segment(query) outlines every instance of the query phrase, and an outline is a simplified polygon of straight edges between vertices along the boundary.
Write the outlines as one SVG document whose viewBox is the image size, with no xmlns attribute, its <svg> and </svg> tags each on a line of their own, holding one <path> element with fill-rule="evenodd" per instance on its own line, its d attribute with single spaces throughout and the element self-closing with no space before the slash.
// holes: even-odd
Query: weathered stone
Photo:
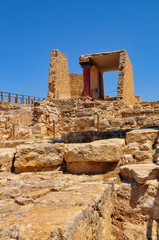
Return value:
<svg viewBox="0 0 159 240">
<path fill-rule="evenodd" d="M 5 171 L 10 172 L 11 170 L 11 166 L 12 168 L 13 161 L 16 151 L 16 149 L 14 148 L 0 148 L 0 172 L 7 172 Z"/>
<path fill-rule="evenodd" d="M 123 156 L 122 154 L 121 161 L 121 165 L 129 164 L 134 163 L 134 160 L 131 154 L 124 154 Z"/>
<path fill-rule="evenodd" d="M 17 197 L 15 200 L 15 202 L 21 205 L 25 205 L 29 203 L 33 202 L 33 199 L 29 197 Z"/>
<path fill-rule="evenodd" d="M 112 163 L 104 162 L 99 162 L 87 161 L 85 162 L 67 162 L 66 166 L 67 172 L 69 172 L 75 174 L 99 174 L 108 172 L 114 170 L 117 165 L 117 163 L 111 162 Z"/>
<path fill-rule="evenodd" d="M 127 146 L 128 149 L 133 153 L 137 150 L 139 150 L 139 144 L 136 142 L 132 142 L 134 143 L 129 143 Z"/>
<path fill-rule="evenodd" d="M 122 149 L 125 143 L 124 139 L 106 139 L 108 140 L 103 140 L 91 142 L 92 143 L 71 144 L 67 144 L 65 148 L 65 154 L 64 154 L 66 163 L 67 162 L 113 162 L 117 162 L 120 160 L 122 152 Z"/>
<path fill-rule="evenodd" d="M 120 167 L 120 172 L 121 176 L 129 180 L 135 180 L 137 183 L 142 184 L 146 182 L 148 180 L 156 179 L 159 173 L 159 166 L 156 165 L 152 163 L 148 163 L 150 164 L 135 164 L 131 165 L 123 166 Z"/>
<path fill-rule="evenodd" d="M 116 128 L 121 128 L 124 124 L 124 120 L 113 119 L 115 120 L 111 120 L 110 123 L 111 127 Z"/>
<path fill-rule="evenodd" d="M 44 170 L 44 171 L 57 169 L 60 168 L 63 162 L 63 150 L 59 148 L 52 144 L 44 143 L 39 144 L 25 145 L 21 145 L 17 147 L 17 151 L 15 157 L 14 167 L 16 173 L 28 171 L 37 171 Z"/>
<path fill-rule="evenodd" d="M 151 151 L 136 151 L 134 154 L 134 158 L 138 161 L 152 161 L 153 160 L 152 155 L 153 157 L 153 150 Z"/>
<path fill-rule="evenodd" d="M 11 190 L 13 187 L 11 183 L 15 185 L 15 180 L 25 182 L 25 187 L 19 186 L 20 196 L 15 198 L 0 200 L 0 239 L 33 239 L 37 240 L 41 239 L 45 240 L 58 239 L 99 239 L 104 240 L 106 235 L 111 237 L 111 216 L 113 207 L 112 200 L 112 190 L 113 188 L 111 184 L 106 184 L 103 180 L 103 176 L 79 176 L 50 172 L 41 172 L 36 173 L 8 174 L 4 178 L 4 174 L 0 173 L 0 179 L 3 178 L 1 182 L 1 187 Z M 48 189 L 48 184 L 53 181 L 56 184 L 64 186 L 61 190 Z M 43 187 L 40 191 L 35 188 L 35 186 L 39 181 Z M 10 181 L 6 180 L 9 178 L 13 180 Z M 43 189 L 44 194 L 40 194 Z"/>
<path fill-rule="evenodd" d="M 135 142 L 142 144 L 146 142 L 148 140 L 149 140 L 153 143 L 154 143 L 158 135 L 158 130 L 150 129 L 143 129 L 141 130 L 134 130 L 126 133 L 126 142 L 127 144 Z"/>
<path fill-rule="evenodd" d="M 152 150 L 152 142 L 150 141 L 148 139 L 145 143 L 140 146 L 140 150 L 143 151 L 147 151 Z"/>
</svg>

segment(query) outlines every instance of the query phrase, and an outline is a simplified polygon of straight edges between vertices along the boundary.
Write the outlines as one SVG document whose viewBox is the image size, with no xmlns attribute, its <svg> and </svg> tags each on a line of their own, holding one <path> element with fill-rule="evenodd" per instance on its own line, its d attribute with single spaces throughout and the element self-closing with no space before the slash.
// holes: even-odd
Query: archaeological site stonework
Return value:
<svg viewBox="0 0 159 240">
<path fill-rule="evenodd" d="M 69 98 L 82 96 L 83 92 L 83 78 L 81 74 L 77 74 L 69 73 L 68 70 L 68 64 L 67 57 L 62 53 L 58 50 L 53 50 L 52 52 L 51 50 L 50 64 L 48 81 L 49 87 L 48 98 L 49 100 L 54 99 L 69 99 Z"/>
<path fill-rule="evenodd" d="M 80 56 L 79 61 L 83 70 L 83 74 L 69 73 L 67 57 L 57 49 L 51 52 L 48 84 L 49 88 L 47 100 L 28 102 L 28 104 L 21 103 L 5 102 L 1 97 L 0 108 L 0 239 L 5 240 L 144 240 L 159 240 L 159 101 L 148 102 L 140 102 L 140 96 L 134 95 L 133 72 L 131 63 L 126 50 L 85 55 Z M 103 72 L 119 70 L 117 96 L 113 98 L 104 95 Z"/>
<path fill-rule="evenodd" d="M 83 69 L 83 74 L 68 73 L 68 63 L 67 58 L 64 54 L 57 50 L 53 50 L 51 53 L 49 75 L 48 82 L 49 86 L 48 99 L 65 99 L 84 96 L 87 97 L 92 97 L 92 99 L 104 99 L 105 97 L 104 93 L 103 74 L 104 72 L 113 71 L 119 70 L 118 86 L 117 91 L 117 98 L 125 101 L 123 102 L 130 104 L 134 104 L 136 100 L 134 92 L 133 71 L 131 63 L 128 55 L 125 50 L 116 51 L 112 52 L 99 53 L 86 55 L 81 55 L 79 59 L 79 63 Z"/>
</svg>

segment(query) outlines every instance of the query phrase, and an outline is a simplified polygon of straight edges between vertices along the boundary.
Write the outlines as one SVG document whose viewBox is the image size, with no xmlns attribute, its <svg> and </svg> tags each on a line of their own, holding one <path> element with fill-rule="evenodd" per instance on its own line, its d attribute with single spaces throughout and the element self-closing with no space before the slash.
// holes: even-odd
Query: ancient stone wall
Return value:
<svg viewBox="0 0 159 240">
<path fill-rule="evenodd" d="M 53 127 L 55 124 L 55 138 L 60 138 L 64 132 L 65 133 L 72 131 L 95 131 L 99 130 L 104 131 L 108 131 L 122 129 L 133 129 L 148 126 L 159 125 L 159 102 L 142 102 L 131 107 L 122 100 L 115 100 L 111 101 L 107 100 L 96 100 L 92 101 L 90 98 L 82 97 L 81 98 L 65 99 L 61 99 L 57 100 L 36 102 L 32 107 L 14 104 L 0 104 L 0 140 L 19 139 L 27 139 L 49 137 L 53 137 Z"/>
<path fill-rule="evenodd" d="M 64 99 L 71 98 L 70 85 L 70 80 L 68 70 L 68 64 L 67 57 L 62 53 L 58 50 L 52 50 L 51 53 L 50 64 L 48 82 L 49 86 L 48 99 Z"/>
<path fill-rule="evenodd" d="M 83 87 L 84 89 L 83 80 L 83 74 L 69 73 L 70 80 L 70 84 L 71 98 L 83 96 Z"/>
<path fill-rule="evenodd" d="M 133 76 L 133 72 L 132 65 L 129 58 L 128 54 L 125 51 L 125 58 L 124 73 L 123 90 L 123 98 L 124 102 L 125 102 L 132 105 L 135 104 L 135 98 L 134 89 Z"/>
</svg>

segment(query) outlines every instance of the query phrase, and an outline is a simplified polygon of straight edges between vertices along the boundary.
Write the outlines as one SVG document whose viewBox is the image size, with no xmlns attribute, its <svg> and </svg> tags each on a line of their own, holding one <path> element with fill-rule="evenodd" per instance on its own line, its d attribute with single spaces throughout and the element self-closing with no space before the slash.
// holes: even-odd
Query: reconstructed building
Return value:
<svg viewBox="0 0 159 240">
<path fill-rule="evenodd" d="M 49 86 L 48 99 L 65 99 L 84 96 L 87 97 L 87 96 L 92 97 L 92 99 L 105 99 L 103 79 L 103 73 L 106 72 L 119 70 L 118 84 L 117 93 L 117 98 L 124 100 L 125 103 L 131 104 L 135 104 L 135 99 L 133 78 L 133 74 L 132 65 L 130 61 L 129 57 L 126 51 L 124 50 L 109 52 L 98 53 L 85 55 L 80 56 L 79 61 L 80 64 L 83 69 L 83 74 L 68 73 L 68 64 L 67 57 L 62 53 L 58 50 L 52 50 L 51 53 L 50 65 L 48 82 Z"/>
</svg>

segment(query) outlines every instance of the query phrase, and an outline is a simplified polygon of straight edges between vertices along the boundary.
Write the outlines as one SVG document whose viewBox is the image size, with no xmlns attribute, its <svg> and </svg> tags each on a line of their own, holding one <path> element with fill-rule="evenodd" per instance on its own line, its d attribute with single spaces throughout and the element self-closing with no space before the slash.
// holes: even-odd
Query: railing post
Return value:
<svg viewBox="0 0 159 240">
<path fill-rule="evenodd" d="M 24 105 L 24 95 L 22 95 L 22 102 Z"/>
<path fill-rule="evenodd" d="M 1 102 L 3 102 L 3 92 L 1 92 Z"/>
<path fill-rule="evenodd" d="M 24 104 L 34 104 L 35 101 L 38 101 L 45 100 L 45 98 L 37 97 L 29 96 L 27 95 L 17 94 L 6 92 L 1 92 L 0 90 L 0 102 L 4 102 L 4 100 L 7 102 L 19 103 Z M 58 94 L 59 96 L 59 93 Z"/>
<path fill-rule="evenodd" d="M 18 95 L 16 93 L 15 102 L 16 103 L 18 103 Z"/>
<path fill-rule="evenodd" d="M 11 94 L 9 92 L 8 98 L 8 102 L 11 102 Z"/>
</svg>

